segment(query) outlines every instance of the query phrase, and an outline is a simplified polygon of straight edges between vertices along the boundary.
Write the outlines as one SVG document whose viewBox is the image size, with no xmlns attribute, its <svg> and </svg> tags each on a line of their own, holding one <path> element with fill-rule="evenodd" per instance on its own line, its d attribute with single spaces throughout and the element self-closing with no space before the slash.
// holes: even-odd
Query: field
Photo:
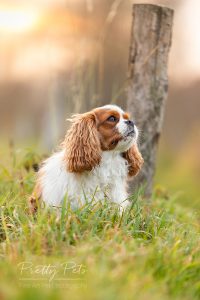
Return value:
<svg viewBox="0 0 200 300">
<path fill-rule="evenodd" d="M 162 188 L 156 189 L 151 199 L 144 200 L 141 191 L 131 197 L 132 203 L 131 207 L 120 216 L 118 206 L 107 204 L 88 204 L 75 212 L 62 207 L 57 210 L 45 208 L 40 209 L 37 216 L 33 217 L 28 214 L 26 200 L 34 185 L 34 169 L 42 157 L 30 149 L 24 150 L 15 149 L 11 144 L 9 149 L 1 153 L 2 160 L 0 170 L 0 299 L 105 299 L 200 299 L 200 224 L 197 210 L 188 205 L 180 206 L 173 194 L 169 196 Z"/>
</svg>

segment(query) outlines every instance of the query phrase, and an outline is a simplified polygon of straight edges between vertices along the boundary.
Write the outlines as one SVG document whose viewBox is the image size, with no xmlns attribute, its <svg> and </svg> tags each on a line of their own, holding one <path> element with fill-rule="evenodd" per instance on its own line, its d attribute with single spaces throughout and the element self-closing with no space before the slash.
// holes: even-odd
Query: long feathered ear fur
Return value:
<svg viewBox="0 0 200 300">
<path fill-rule="evenodd" d="M 130 149 L 123 153 L 123 157 L 128 161 L 129 167 L 129 176 L 133 176 L 137 175 L 137 174 L 140 170 L 144 162 L 144 161 L 138 149 L 137 145 L 134 144 Z"/>
<path fill-rule="evenodd" d="M 79 115 L 75 115 L 71 120 L 73 123 L 71 127 L 68 131 L 65 138 L 63 145 L 65 149 L 65 159 L 67 171 L 72 172 L 80 173 L 84 171 L 91 171 L 95 166 L 99 165 L 101 158 L 101 148 L 96 125 L 96 121 L 95 114 L 91 112 Z"/>
</svg>

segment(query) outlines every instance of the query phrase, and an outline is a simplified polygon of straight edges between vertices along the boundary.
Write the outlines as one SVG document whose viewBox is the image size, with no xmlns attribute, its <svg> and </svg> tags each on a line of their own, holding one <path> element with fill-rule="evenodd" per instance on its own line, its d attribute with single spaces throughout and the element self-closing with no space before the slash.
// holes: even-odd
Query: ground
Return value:
<svg viewBox="0 0 200 300">
<path fill-rule="evenodd" d="M 37 162 L 42 158 L 29 149 L 22 153 L 11 145 L 0 165 L 0 299 L 110 299 L 200 299 L 200 227 L 199 216 L 193 208 L 179 206 L 175 198 L 158 189 L 154 192 L 152 199 L 144 200 L 141 190 L 131 197 L 132 205 L 121 217 L 118 206 L 108 204 L 88 204 L 84 207 L 74 212 L 63 207 L 57 210 L 51 210 L 47 208 L 41 208 L 36 217 L 29 216 L 27 209 L 27 196 L 33 188 L 35 175 L 33 168 L 37 168 Z"/>
</svg>

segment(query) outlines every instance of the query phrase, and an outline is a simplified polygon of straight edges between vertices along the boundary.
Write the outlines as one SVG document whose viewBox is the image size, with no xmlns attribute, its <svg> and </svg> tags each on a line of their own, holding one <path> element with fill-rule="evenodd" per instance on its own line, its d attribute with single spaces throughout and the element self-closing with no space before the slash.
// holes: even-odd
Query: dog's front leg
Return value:
<svg viewBox="0 0 200 300">
<path fill-rule="evenodd" d="M 112 202 L 119 204 L 120 208 L 120 210 L 121 214 L 130 203 L 128 200 L 128 194 L 126 190 L 126 186 L 125 182 L 121 181 L 122 182 L 117 182 L 116 184 L 112 185 L 110 192 L 110 197 Z"/>
</svg>

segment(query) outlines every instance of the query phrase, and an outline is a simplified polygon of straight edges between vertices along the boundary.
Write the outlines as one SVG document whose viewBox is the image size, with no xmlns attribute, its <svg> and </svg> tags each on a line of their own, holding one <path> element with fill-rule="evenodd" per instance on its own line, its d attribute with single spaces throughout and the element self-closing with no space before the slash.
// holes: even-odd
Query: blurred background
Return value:
<svg viewBox="0 0 200 300">
<path fill-rule="evenodd" d="M 72 113 L 82 112 L 99 105 L 114 102 L 126 108 L 126 85 L 132 11 L 133 1 L 127 0 L 33 0 L 25 1 L 9 0 L 0 0 L 0 102 L 1 160 L 3 160 L 3 150 L 10 140 L 19 145 L 35 145 L 37 151 L 51 151 L 63 137 L 67 127 L 66 119 Z M 155 182 L 156 191 L 163 193 L 173 193 L 181 204 L 200 207 L 200 73 L 200 0 L 145 1 L 145 2 L 167 5 L 175 10 L 175 15 L 173 33 L 173 39 L 169 63 L 169 79 L 170 87 L 166 110 L 163 133 L 159 149 L 158 164 Z M 144 1 L 134 1 L 140 3 Z"/>
</svg>

